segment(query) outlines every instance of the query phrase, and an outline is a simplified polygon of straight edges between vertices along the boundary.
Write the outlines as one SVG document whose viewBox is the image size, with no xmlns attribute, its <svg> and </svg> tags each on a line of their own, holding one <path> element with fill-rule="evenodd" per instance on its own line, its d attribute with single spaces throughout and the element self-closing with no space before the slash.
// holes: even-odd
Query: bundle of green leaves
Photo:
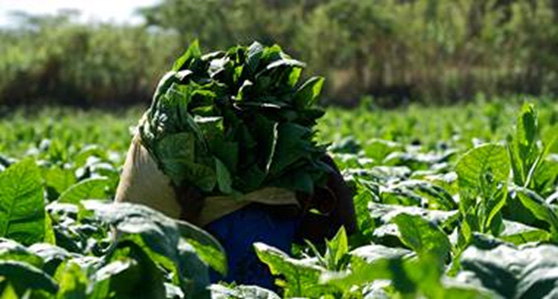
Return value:
<svg viewBox="0 0 558 299">
<path fill-rule="evenodd" d="M 324 184 L 328 167 L 321 159 L 325 153 L 325 146 L 317 144 L 314 140 L 316 120 L 323 116 L 324 111 L 314 106 L 322 89 L 324 77 L 312 77 L 302 84 L 298 82 L 305 64 L 292 58 L 283 52 L 278 45 L 267 47 L 255 42 L 250 47 L 237 46 L 224 51 L 215 52 L 203 55 L 196 40 L 175 63 L 171 71 L 162 78 L 155 92 L 151 106 L 144 116 L 139 129 L 142 144 L 156 161 L 160 169 L 177 185 L 195 186 L 205 195 L 238 195 L 272 186 L 312 194 L 314 187 Z"/>
</svg>

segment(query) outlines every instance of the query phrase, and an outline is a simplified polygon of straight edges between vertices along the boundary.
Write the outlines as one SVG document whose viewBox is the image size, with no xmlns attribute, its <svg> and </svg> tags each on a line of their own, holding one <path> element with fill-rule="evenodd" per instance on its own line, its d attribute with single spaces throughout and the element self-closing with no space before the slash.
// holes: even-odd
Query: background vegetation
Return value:
<svg viewBox="0 0 558 299">
<path fill-rule="evenodd" d="M 329 108 L 325 117 L 320 121 L 318 139 L 332 143 L 328 149 L 353 192 L 359 230 L 349 237 L 341 229 L 334 238 L 322 244 L 293 246 L 292 251 L 285 252 L 264 243 L 253 243 L 258 258 L 277 275 L 276 286 L 270 290 L 255 286 L 209 282 L 208 267 L 224 271 L 225 255 L 217 242 L 199 229 L 166 217 L 144 206 L 112 202 L 133 127 L 142 111 L 132 109 L 115 112 L 93 109 L 58 108 L 17 110 L 0 120 L 0 213 L 4 225 L 0 233 L 0 298 L 267 298 L 271 299 L 288 298 L 555 298 L 558 279 L 556 257 L 558 253 L 558 146 L 556 135 L 558 127 L 558 103 L 547 98 L 526 98 L 538 104 L 519 106 L 523 98 L 511 97 L 488 103 L 480 100 L 447 107 L 424 107 L 412 104 L 395 110 L 371 109 L 366 100 L 357 109 Z"/>
<path fill-rule="evenodd" d="M 289 53 L 308 63 L 307 74 L 318 73 L 327 76 L 325 103 L 354 105 L 364 96 L 373 96 L 379 105 L 391 106 L 414 101 L 430 104 L 449 103 L 469 100 L 482 93 L 488 97 L 512 94 L 553 95 L 557 92 L 558 57 L 555 50 L 558 46 L 558 0 L 307 0 L 303 1 L 251 0 L 165 0 L 156 6 L 139 11 L 145 18 L 145 24 L 138 26 L 107 24 L 80 24 L 75 21 L 75 15 L 68 12 L 53 16 L 20 16 L 18 27 L 0 29 L 0 105 L 58 103 L 82 106 L 116 106 L 148 102 L 158 79 L 191 40 L 198 38 L 205 49 L 221 49 L 239 43 L 245 44 L 257 40 L 267 44 L 278 43 Z"/>
</svg>

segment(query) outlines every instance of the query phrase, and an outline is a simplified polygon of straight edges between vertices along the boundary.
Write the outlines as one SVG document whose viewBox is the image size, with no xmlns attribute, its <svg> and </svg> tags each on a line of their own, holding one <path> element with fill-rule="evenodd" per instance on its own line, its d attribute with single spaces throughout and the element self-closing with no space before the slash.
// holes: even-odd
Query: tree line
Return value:
<svg viewBox="0 0 558 299">
<path fill-rule="evenodd" d="M 75 12 L 63 12 L 53 16 L 37 16 L 21 15 L 18 27 L 0 29 L 0 104 L 58 103 L 83 106 L 100 105 L 125 105 L 149 102 L 156 81 L 193 39 L 198 39 L 206 51 L 222 49 L 237 44 L 248 44 L 255 40 L 268 44 L 279 43 L 286 52 L 308 63 L 306 74 L 320 74 L 327 77 L 324 104 L 355 105 L 362 97 L 372 97 L 378 105 L 394 106 L 411 101 L 433 104 L 441 104 L 470 100 L 480 93 L 491 97 L 513 94 L 552 95 L 557 93 L 558 59 L 558 0 L 273 0 L 163 0 L 158 5 L 141 9 L 138 13 L 144 17 L 145 24 L 135 26 L 97 23 L 82 24 L 75 21 Z"/>
</svg>

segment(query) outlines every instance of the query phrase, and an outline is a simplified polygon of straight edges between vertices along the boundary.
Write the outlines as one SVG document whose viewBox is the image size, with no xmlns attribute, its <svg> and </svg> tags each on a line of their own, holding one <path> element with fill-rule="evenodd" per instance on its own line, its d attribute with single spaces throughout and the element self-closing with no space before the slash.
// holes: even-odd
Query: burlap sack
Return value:
<svg viewBox="0 0 558 299">
<path fill-rule="evenodd" d="M 171 217 L 179 219 L 182 209 L 177 200 L 174 189 L 171 185 L 170 179 L 161 171 L 146 149 L 140 143 L 139 136 L 135 136 L 131 143 L 123 169 L 116 195 L 116 201 L 138 203 L 151 207 Z M 215 220 L 239 209 L 252 202 L 262 203 L 269 205 L 299 205 L 294 192 L 279 188 L 269 187 L 244 195 L 241 199 L 236 199 L 226 196 L 207 197 L 196 225 L 203 226 Z"/>
</svg>

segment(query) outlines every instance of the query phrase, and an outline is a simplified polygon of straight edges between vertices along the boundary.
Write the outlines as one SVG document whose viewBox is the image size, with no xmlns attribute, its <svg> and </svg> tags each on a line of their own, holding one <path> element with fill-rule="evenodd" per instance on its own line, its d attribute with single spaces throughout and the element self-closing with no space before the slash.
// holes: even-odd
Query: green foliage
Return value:
<svg viewBox="0 0 558 299">
<path fill-rule="evenodd" d="M 280 298 L 277 294 L 270 290 L 265 289 L 257 286 L 240 286 L 228 287 L 221 285 L 211 285 L 211 290 L 212 298 L 217 299 L 240 299 L 244 298 L 267 299 L 278 299 Z"/>
<path fill-rule="evenodd" d="M 508 136 L 508 149 L 512 164 L 514 182 L 517 186 L 528 187 L 541 194 L 546 194 L 553 191 L 551 187 L 550 191 L 546 187 L 545 181 L 556 179 L 556 172 L 547 170 L 552 167 L 552 162 L 546 160 L 550 148 L 556 140 L 555 136 L 550 137 L 550 140 L 541 140 L 538 124 L 538 117 L 533 105 L 525 103 L 517 119 L 515 134 Z"/>
<path fill-rule="evenodd" d="M 254 246 L 257 254 L 260 260 L 268 265 L 272 274 L 284 276 L 284 279 L 279 279 L 276 283 L 284 288 L 286 297 L 317 296 L 322 293 L 324 287 L 317 284 L 320 274 L 324 269 L 311 260 L 299 260 L 291 258 L 285 253 L 276 248 L 267 245 L 262 243 L 255 243 Z"/>
<path fill-rule="evenodd" d="M 460 160 L 456 166 L 456 170 L 459 180 L 460 210 L 464 218 L 464 222 L 461 229 L 466 242 L 469 242 L 473 231 L 488 232 L 498 235 L 501 228 L 501 215 L 500 211 L 504 206 L 506 202 L 507 192 L 507 183 L 509 176 L 510 169 L 508 156 L 504 146 L 493 144 L 486 144 L 473 149 L 466 153 Z"/>
<path fill-rule="evenodd" d="M 207 288 L 209 281 L 208 265 L 226 274 L 226 259 L 223 250 L 216 240 L 202 230 L 187 223 L 179 223 L 147 207 L 130 204 L 117 204 L 95 200 L 84 200 L 97 194 L 104 194 L 108 179 L 83 179 L 63 192 L 59 199 L 44 206 L 46 202 L 40 168 L 33 159 L 26 159 L 11 165 L 0 174 L 0 205 L 4 207 L 4 228 L 0 242 L 0 290 L 4 296 L 54 298 L 107 298 L 140 297 L 159 298 L 171 296 L 171 292 L 192 298 L 209 298 L 210 294 Z M 93 189 L 100 189 L 102 193 L 94 193 Z M 53 244 L 41 243 L 46 239 Z"/>
<path fill-rule="evenodd" d="M 43 240 L 45 233 L 45 212 L 43 194 L 43 188 L 40 179 L 40 172 L 34 161 L 29 159 L 21 162 L 10 167 L 0 175 L 0 237 L 13 239 L 24 244 L 29 245 Z"/>
<path fill-rule="evenodd" d="M 31 172 L 35 186 L 42 188 L 40 197 L 45 221 L 32 232 L 45 232 L 42 238 L 37 235 L 34 244 L 0 238 L 0 260 L 10 272 L 0 278 L 0 295 L 7 297 L 72 297 L 84 298 L 159 297 L 272 298 L 292 296 L 334 298 L 508 298 L 555 297 L 558 278 L 555 273 L 558 183 L 554 171 L 558 147 L 551 142 L 558 122 L 558 105 L 549 99 L 539 99 L 536 106 L 518 104 L 519 99 L 510 97 L 504 105 L 499 100 L 439 108 L 413 106 L 400 110 L 371 110 L 363 106 L 356 110 L 330 109 L 318 126 L 317 140 L 333 144 L 328 148 L 353 191 L 359 231 L 350 237 L 341 229 L 334 238 L 321 244 L 302 245 L 295 256 L 261 243 L 256 244 L 257 254 L 276 276 L 277 289 L 273 291 L 253 286 L 210 284 L 207 276 L 208 266 L 222 273 L 226 271 L 226 257 L 218 243 L 203 231 L 185 222 L 172 220 L 148 208 L 131 205 L 116 205 L 83 197 L 95 196 L 112 197 L 130 137 L 129 127 L 136 123 L 141 111 L 105 113 L 99 111 L 47 110 L 34 113 L 17 111 L 0 120 L 1 182 L 26 182 Z M 518 172 L 513 168 L 516 139 L 532 144 L 526 159 L 515 159 L 528 170 L 540 160 L 535 170 Z M 214 133 L 211 127 L 221 128 L 218 120 L 207 119 L 198 126 L 207 133 Z M 71 191 L 100 180 L 99 192 Z M 242 160 L 222 156 L 218 157 L 221 164 L 242 166 Z M 516 112 L 521 120 L 510 130 Z M 61 200 L 66 192 L 73 194 L 71 200 Z M 19 276 L 35 278 L 31 285 Z M 227 185 L 227 176 L 221 176 L 221 185 Z M 521 175 L 525 179 L 520 186 L 517 180 Z M 27 155 L 38 161 L 33 164 Z M 531 172 L 530 184 L 525 185 Z"/>
<path fill-rule="evenodd" d="M 395 159 L 383 154 L 372 160 L 368 159 L 360 144 L 355 144 L 356 151 L 344 152 L 344 146 L 331 147 L 342 152 L 335 157 L 346 169 L 346 178 L 353 184 L 359 231 L 346 248 L 342 233 L 326 243 L 326 255 L 322 255 L 311 243 L 309 251 L 314 257 L 295 260 L 278 252 L 273 259 L 266 255 L 259 256 L 269 266 L 273 273 L 290 277 L 278 285 L 298 296 L 323 296 L 327 294 L 345 298 L 364 296 L 447 298 L 490 298 L 499 297 L 550 296 L 558 280 L 553 274 L 552 262 L 543 258 L 556 248 L 556 207 L 553 199 L 546 200 L 530 187 L 519 187 L 514 184 L 516 173 L 512 166 L 510 143 L 505 144 L 503 134 L 493 143 L 482 143 L 469 150 L 463 146 L 457 157 L 449 159 L 437 157 L 435 148 L 428 158 L 408 148 Z M 526 140 L 537 140 L 532 129 L 523 129 L 530 120 L 524 113 L 536 114 L 532 105 L 525 105 L 520 117 L 523 121 L 514 134 Z M 311 289 L 309 281 L 304 283 L 307 287 L 300 289 L 291 289 L 305 279 L 315 280 L 316 275 L 320 275 L 315 288 Z M 534 270 L 517 271 L 512 268 L 519 264 Z M 520 246 L 512 252 L 502 252 L 502 248 L 514 248 L 512 244 Z M 532 216 L 522 218 L 515 215 L 525 211 Z M 331 258 L 339 252 L 345 253 L 343 259 Z M 309 267 L 313 267 L 311 273 L 295 272 Z M 526 253 L 519 250 L 545 251 L 545 253 Z M 556 179 L 552 179 L 551 189 L 557 189 Z M 532 171 L 532 180 L 537 180 L 537 171 Z M 305 273 L 305 277 L 293 276 L 292 273 Z M 536 152 L 534 162 L 541 153 Z M 544 155 L 552 155 L 550 150 Z M 375 244 L 362 246 L 368 242 Z"/>
<path fill-rule="evenodd" d="M 221 49 L 258 40 L 267 45 L 278 43 L 308 63 L 311 71 L 326 75 L 329 80 L 324 83 L 324 102 L 357 106 L 361 98 L 373 99 L 373 105 L 393 106 L 415 101 L 427 103 L 451 103 L 472 99 L 478 94 L 500 95 L 519 94 L 545 95 L 557 93 L 555 79 L 558 71 L 555 51 L 558 42 L 557 7 L 554 0 L 466 0 L 360 1 L 352 0 L 294 1 L 250 0 L 166 0 L 140 10 L 146 23 L 136 26 L 92 23 L 85 25 L 79 22 L 77 16 L 67 12 L 52 16 L 28 16 L 20 14 L 17 26 L 0 29 L 0 74 L 0 104 L 20 104 L 53 102 L 83 106 L 139 103 L 147 104 L 162 70 L 169 69 L 173 59 L 190 40 L 199 39 L 207 50 Z M 496 127 L 498 119 L 492 118 L 489 127 Z M 318 87 L 322 83 L 316 79 L 312 87 Z"/>
<path fill-rule="evenodd" d="M 79 203 L 82 199 L 93 198 L 105 198 L 105 188 L 107 187 L 108 179 L 104 178 L 90 178 L 81 181 L 71 186 L 62 193 L 58 199 L 59 202 L 64 203 L 71 203 L 75 204 Z"/>
<path fill-rule="evenodd" d="M 265 47 L 257 42 L 248 47 L 236 46 L 224 52 L 216 52 L 203 55 L 195 41 L 175 63 L 172 70 L 162 78 L 153 98 L 152 104 L 139 128 L 142 143 L 158 163 L 161 170 L 178 186 L 184 183 L 197 187 L 205 194 L 245 194 L 267 186 L 280 187 L 309 194 L 323 181 L 327 168 L 320 160 L 325 150 L 313 140 L 313 127 L 323 112 L 313 106 L 323 84 L 323 78 L 312 78 L 302 85 L 297 84 L 304 64 L 291 58 L 277 46 Z"/>
<path fill-rule="evenodd" d="M 155 82 L 161 71 L 178 51 L 178 46 L 168 34 L 161 32 L 154 34 L 139 26 L 114 25 L 110 24 L 84 24 L 76 21 L 77 17 L 68 12 L 52 16 L 38 16 L 20 15 L 20 25 L 12 29 L 1 28 L 0 37 L 4 42 L 0 46 L 0 70 L 4 74 L 0 80 L 0 104 L 8 105 L 58 103 L 79 106 L 106 105 L 140 103 L 148 100 Z"/>
<path fill-rule="evenodd" d="M 420 256 L 430 256 L 439 259 L 440 265 L 443 264 L 444 260 L 448 255 L 451 249 L 451 244 L 445 233 L 438 227 L 418 216 L 413 216 L 402 213 L 397 216 L 393 219 L 399 230 L 403 243 L 414 251 Z"/>
<path fill-rule="evenodd" d="M 525 298 L 538 297 L 548 295 L 553 296 L 557 277 L 555 273 L 556 263 L 552 256 L 556 253 L 556 246 L 542 245 L 535 247 L 516 248 L 511 246 L 501 245 L 491 250 L 485 250 L 473 247 L 466 250 L 462 258 L 462 265 L 464 270 L 470 275 L 467 279 L 475 284 L 479 284 L 492 290 L 504 298 Z"/>
<path fill-rule="evenodd" d="M 522 204 L 530 211 L 532 212 L 535 217 L 548 223 L 551 234 L 554 241 L 558 241 L 558 216 L 554 208 L 545 202 L 545 200 L 538 195 L 533 191 L 528 189 L 521 188 L 517 188 L 515 191 L 517 196 Z"/>
</svg>

